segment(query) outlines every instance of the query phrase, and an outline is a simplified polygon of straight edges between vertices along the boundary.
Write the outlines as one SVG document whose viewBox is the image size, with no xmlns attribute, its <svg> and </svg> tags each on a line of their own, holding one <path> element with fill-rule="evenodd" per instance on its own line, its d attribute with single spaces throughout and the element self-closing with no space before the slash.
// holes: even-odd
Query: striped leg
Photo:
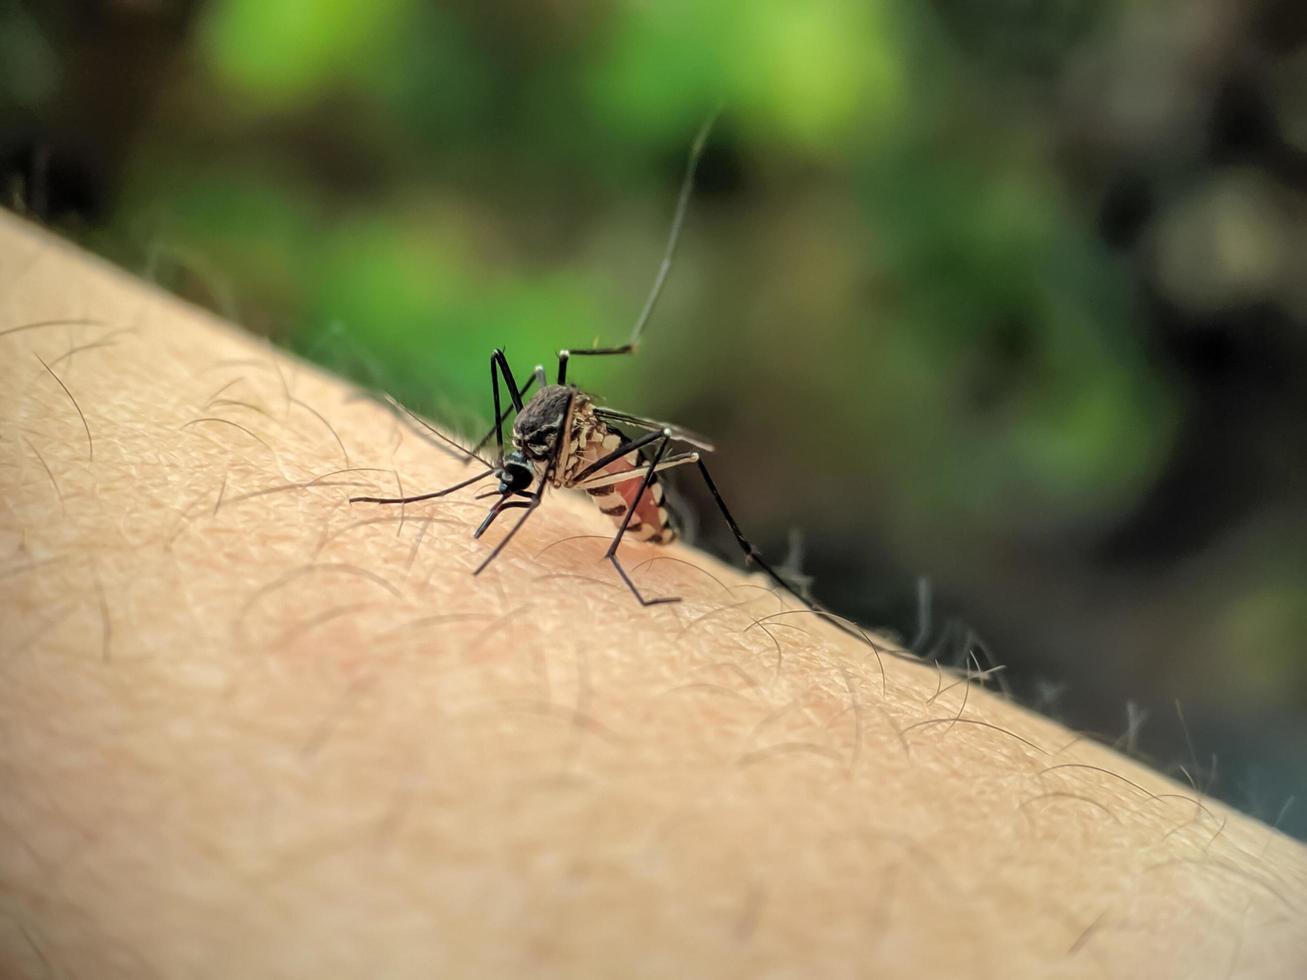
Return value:
<svg viewBox="0 0 1307 980">
<path fill-rule="evenodd" d="M 748 563 L 756 564 L 777 585 L 794 596 L 813 612 L 824 612 L 820 607 L 773 568 L 744 534 L 727 506 L 698 452 L 681 454 L 662 460 L 668 440 L 684 441 L 706 451 L 712 451 L 711 443 L 699 436 L 655 421 L 605 408 L 596 408 L 596 414 L 605 421 L 632 425 L 649 430 L 646 435 L 623 444 L 578 474 L 574 486 L 589 489 L 620 482 L 629 477 L 627 472 L 615 477 L 599 472 L 608 462 L 662 439 L 658 452 L 653 462 L 644 464 L 629 472 L 632 476 L 640 471 L 646 474 L 640 495 L 635 498 L 637 502 L 652 481 L 654 473 L 672 466 L 695 462 L 714 502 L 726 521 Z M 622 535 L 620 531 L 607 556 L 617 564 L 613 554 Z M 632 516 L 629 511 L 622 526 L 623 533 Z M 617 565 L 619 572 L 635 592 L 624 571 Z"/>
<path fill-rule="evenodd" d="M 616 485 L 645 476 L 651 464 L 642 464 L 633 469 L 619 474 L 604 473 L 595 475 L 571 485 L 577 489 L 589 490 Z M 698 452 L 689 452 L 668 457 L 656 465 L 655 472 L 659 473 L 681 465 L 698 462 L 700 457 Z"/>
<path fill-rule="evenodd" d="M 583 472 L 575 485 L 587 489 L 621 482 L 643 472 L 644 478 L 640 492 L 635 498 L 637 504 L 653 480 L 654 474 L 667 468 L 692 462 L 696 463 L 712 498 L 725 520 L 748 563 L 754 564 L 764 572 L 772 582 L 791 594 L 808 608 L 818 612 L 825 612 L 799 589 L 774 569 L 744 534 L 722 497 L 706 466 L 697 452 L 681 454 L 663 459 L 669 440 L 677 436 L 673 430 L 663 429 L 661 433 L 653 433 L 624 444 L 600 460 L 599 466 L 654 441 L 661 434 L 662 440 L 652 461 L 615 477 L 601 473 L 586 480 L 586 474 L 599 469 L 593 465 Z M 615 556 L 616 548 L 632 519 L 635 507 L 634 503 L 627 508 L 623 523 L 606 556 L 614 563 L 622 577 L 642 604 L 647 605 L 670 600 L 644 600 L 629 579 Z"/>
<path fill-rule="evenodd" d="M 698 453 L 691 452 L 668 457 L 655 466 L 647 462 L 621 473 L 599 473 L 575 487 L 586 491 L 600 511 L 611 518 L 620 521 L 625 515 L 629 502 L 626 495 L 616 488 L 641 480 L 651 471 L 661 473 L 674 467 L 698 461 Z M 628 534 L 643 542 L 659 545 L 670 544 L 679 537 L 678 529 L 672 520 L 664 501 L 664 485 L 656 478 L 638 501 L 647 507 L 650 502 L 656 508 L 657 520 L 651 521 L 648 513 L 641 513 L 638 505 L 636 514 L 628 528 Z"/>
<path fill-rule="evenodd" d="M 626 511 L 625 516 L 605 555 L 629 589 L 642 606 L 647 606 L 680 602 L 680 597 L 665 597 L 654 599 L 647 599 L 643 596 L 630 578 L 617 556 L 617 550 L 632 520 L 639 503 L 654 480 L 654 476 L 670 442 L 670 433 L 664 432 L 651 462 L 647 467 L 639 490 L 634 496 Z M 626 446 L 618 448 L 630 451 L 630 446 L 650 440 L 645 439 L 633 441 Z M 625 455 L 623 451 L 616 455 Z"/>
</svg>

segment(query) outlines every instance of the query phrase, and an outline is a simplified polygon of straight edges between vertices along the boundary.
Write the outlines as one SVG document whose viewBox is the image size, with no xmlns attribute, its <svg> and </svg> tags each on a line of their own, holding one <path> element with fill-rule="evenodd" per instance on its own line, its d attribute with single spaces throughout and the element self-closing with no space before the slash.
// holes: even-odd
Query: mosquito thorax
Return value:
<svg viewBox="0 0 1307 980">
<path fill-rule="evenodd" d="M 589 400 L 580 391 L 568 385 L 548 385 L 543 388 L 524 407 L 515 420 L 512 436 L 512 444 L 528 460 L 543 462 L 549 459 L 554 452 L 570 401 L 574 419 L 582 412 Z"/>
</svg>

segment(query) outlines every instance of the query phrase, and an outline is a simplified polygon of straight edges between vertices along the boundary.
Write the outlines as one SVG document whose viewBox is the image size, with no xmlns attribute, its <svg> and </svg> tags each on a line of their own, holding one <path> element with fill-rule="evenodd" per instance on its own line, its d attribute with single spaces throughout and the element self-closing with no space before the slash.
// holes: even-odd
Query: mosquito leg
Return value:
<svg viewBox="0 0 1307 980">
<path fill-rule="evenodd" d="M 560 463 L 560 456 L 566 440 L 559 438 L 553 455 L 540 475 L 538 488 L 528 501 L 517 501 L 507 504 L 501 504 L 494 508 L 477 532 L 478 536 L 498 516 L 498 512 L 509 507 L 519 507 L 524 510 L 518 520 L 474 571 L 473 575 L 479 575 L 504 549 L 531 515 L 540 505 L 553 476 Z M 568 400 L 565 415 L 570 415 L 574 398 L 573 394 Z"/>
<path fill-rule="evenodd" d="M 589 465 L 569 481 L 569 486 L 573 486 L 583 481 L 614 460 L 625 456 L 661 439 L 669 439 L 669 434 L 667 430 L 652 432 L 633 440 L 627 441 Z"/>
<path fill-rule="evenodd" d="M 573 350 L 560 350 L 558 356 L 557 383 L 561 385 L 566 383 L 566 376 L 569 359 L 574 356 L 600 356 L 623 355 L 634 353 L 636 345 L 628 343 L 617 347 L 600 348 Z"/>
<path fill-rule="evenodd" d="M 649 464 L 642 464 L 636 468 L 615 474 L 603 473 L 594 475 L 584 480 L 571 483 L 569 487 L 574 489 L 587 490 L 616 485 L 643 477 L 649 468 Z M 665 458 L 655 467 L 655 472 L 660 473 L 681 465 L 698 462 L 700 457 L 698 452 L 690 452 Z"/>
<path fill-rule="evenodd" d="M 495 436 L 498 429 L 507 419 L 508 415 L 512 412 L 513 408 L 505 408 L 502 413 L 497 412 L 494 425 L 486 433 L 472 448 L 472 454 L 478 453 Z M 521 388 L 519 393 L 525 403 L 527 394 L 535 383 L 542 388 L 548 383 L 543 366 L 537 365 L 533 372 L 532 376 Z"/>
<path fill-rule="evenodd" d="M 500 386 L 501 375 L 509 394 L 513 410 L 520 413 L 523 408 L 522 395 L 516 384 L 506 357 L 502 348 L 497 348 L 492 352 L 490 365 L 495 419 L 496 419 L 494 432 L 496 439 L 498 460 L 502 463 L 504 457 L 503 446 L 503 423 L 507 413 L 501 409 Z"/>
<path fill-rule="evenodd" d="M 497 447 L 497 459 L 502 466 L 504 458 L 502 426 L 502 421 L 505 417 L 505 413 L 501 412 L 499 376 L 496 356 L 500 353 L 497 349 L 492 355 L 491 366 L 492 393 L 495 419 L 494 430 Z"/>
<path fill-rule="evenodd" d="M 509 394 L 514 410 L 520 412 L 523 407 L 522 393 L 516 383 L 505 354 L 502 348 L 496 348 L 491 354 L 492 372 L 492 380 L 495 376 L 495 367 L 497 366 Z"/>
<path fill-rule="evenodd" d="M 523 508 L 532 506 L 534 501 L 543 491 L 543 482 L 536 492 L 517 490 L 493 490 L 477 495 L 475 499 L 481 499 L 492 496 L 498 496 L 499 500 L 494 504 L 474 533 L 473 538 L 478 540 L 504 510 Z M 526 498 L 522 500 L 509 500 L 514 497 Z"/>
<path fill-rule="evenodd" d="M 776 584 L 798 599 L 808 608 L 815 611 L 823 611 L 769 565 L 752 543 L 746 538 L 726 504 L 703 461 L 699 459 L 698 468 L 714 501 L 724 518 L 748 562 L 755 564 Z"/>
<path fill-rule="evenodd" d="M 496 471 L 492 468 L 475 476 L 444 489 L 438 491 L 412 496 L 393 498 L 387 498 L 364 496 L 350 498 L 349 503 L 366 502 L 380 504 L 402 504 L 418 502 L 444 496 L 477 482 L 493 474 Z"/>
<path fill-rule="evenodd" d="M 523 508 L 522 515 L 509 531 L 495 546 L 487 556 L 474 571 L 473 575 L 479 575 L 504 549 L 543 500 L 544 490 L 543 484 L 541 490 L 528 502 L 518 501 L 495 506 L 474 536 L 479 536 L 502 511 L 511 508 Z"/>
<path fill-rule="evenodd" d="M 611 562 L 626 585 L 642 606 L 648 606 L 680 602 L 680 597 L 663 597 L 655 599 L 647 599 L 642 595 L 629 576 L 617 556 L 617 550 L 638 506 L 653 480 L 658 465 L 669 445 L 670 437 L 667 432 L 659 433 L 662 439 L 637 492 L 628 507 L 622 522 L 605 555 L 606 559 Z"/>
<path fill-rule="evenodd" d="M 590 356 L 623 355 L 633 353 L 661 295 L 675 256 L 694 184 L 695 175 L 710 133 L 720 111 L 718 109 L 707 119 L 696 135 L 687 162 L 663 256 L 653 284 L 634 325 L 628 341 L 621 346 L 580 350 L 560 351 L 559 356 L 557 384 L 566 384 L 567 361 L 572 356 Z"/>
<path fill-rule="evenodd" d="M 743 534 L 712 479 L 704 463 L 700 459 L 698 466 L 713 499 L 726 521 L 748 561 L 756 565 L 777 585 L 798 599 L 805 607 L 819 618 L 824 619 L 840 631 L 869 646 L 879 659 L 880 650 L 867 633 L 855 624 L 831 613 L 790 583 L 766 562 L 758 551 Z"/>
<path fill-rule="evenodd" d="M 527 508 L 533 506 L 533 501 L 519 501 L 505 502 L 502 498 L 501 501 L 492 507 L 474 533 L 472 538 L 479 539 L 503 511 L 510 509 Z"/>
</svg>

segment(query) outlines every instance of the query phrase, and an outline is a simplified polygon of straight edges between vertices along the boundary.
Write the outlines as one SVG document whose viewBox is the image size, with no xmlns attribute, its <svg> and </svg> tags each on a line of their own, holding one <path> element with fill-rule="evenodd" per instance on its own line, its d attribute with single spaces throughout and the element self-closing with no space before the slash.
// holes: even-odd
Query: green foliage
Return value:
<svg viewBox="0 0 1307 980">
<path fill-rule="evenodd" d="M 365 76 L 372 67 L 386 59 L 390 46 L 399 39 L 414 7 L 414 0 L 223 0 L 210 6 L 201 33 L 201 50 L 214 75 L 235 88 L 239 96 L 286 110 L 308 103 L 325 89 L 343 80 Z"/>
<path fill-rule="evenodd" d="M 869 219 L 885 247 L 888 268 L 898 281 L 933 285 L 908 291 L 880 325 L 875 353 L 885 380 L 870 390 L 877 420 L 916 437 L 900 446 L 904 500 L 914 487 L 935 489 L 930 507 L 913 506 L 939 520 L 938 506 L 962 506 L 970 516 L 1019 525 L 1033 510 L 1064 520 L 1114 512 L 1134 498 L 1155 475 L 1174 428 L 1174 412 L 1165 387 L 1149 366 L 1140 326 L 1128 307 L 1129 280 L 1068 214 L 1047 181 L 1013 162 L 944 154 L 939 147 L 910 146 L 868 168 L 864 189 Z"/>
<path fill-rule="evenodd" d="M 56 87 L 60 71 L 54 52 L 41 34 L 35 23 L 19 5 L 0 4 L 0 94 L 0 109 L 7 108 L 9 103 L 26 111 L 34 108 L 50 97 Z"/>
<path fill-rule="evenodd" d="M 597 320 L 576 280 L 565 271 L 541 276 L 507 275 L 465 256 L 455 235 L 442 238 L 396 221 L 365 218 L 340 224 L 326 241 L 314 302 L 300 347 L 330 355 L 335 363 L 375 387 L 388 389 L 408 404 L 452 420 L 488 419 L 488 355 L 492 346 L 502 346 L 524 365 L 523 375 L 532 362 L 549 356 L 539 339 L 592 331 Z"/>
<path fill-rule="evenodd" d="M 311 119 L 331 106 L 333 125 L 314 147 L 326 165 L 317 173 L 288 145 L 250 145 L 245 166 L 211 170 L 186 145 L 144 148 L 130 213 L 167 213 L 158 235 L 203 250 L 274 315 L 271 331 L 425 410 L 459 421 L 485 415 L 485 356 L 491 346 L 506 346 L 527 368 L 561 346 L 619 338 L 651 275 L 675 187 L 652 162 L 679 157 L 697 125 L 718 103 L 727 106 L 721 133 L 741 157 L 782 177 L 745 198 L 752 234 L 769 234 L 803 160 L 822 168 L 822 195 L 845 219 L 840 231 L 806 215 L 788 221 L 766 260 L 775 272 L 829 296 L 820 331 L 796 353 L 767 309 L 750 310 L 749 273 L 733 283 L 678 267 L 678 279 L 692 279 L 699 309 L 681 307 L 691 325 L 655 324 L 646 363 L 673 366 L 680 398 L 711 384 L 738 400 L 750 398 L 749 378 L 713 369 L 748 348 L 752 370 L 764 376 L 786 368 L 826 379 L 814 402 L 842 422 L 852 455 L 878 474 L 878 503 L 899 524 L 1007 527 L 1037 511 L 1051 527 L 1101 519 L 1129 505 L 1151 481 L 1175 428 L 1171 396 L 1149 365 L 1130 302 L 1131 283 L 1067 206 L 1031 129 L 996 122 L 1003 93 L 988 91 L 922 8 L 890 0 L 730 0 L 709 4 L 680 0 L 523 17 L 411 0 L 217 0 L 206 8 L 198 38 L 219 126 L 262 117 Z M 687 234 L 707 236 L 700 249 L 731 252 L 739 232 L 709 227 L 707 205 L 699 204 Z M 812 317 L 814 301 L 770 283 L 757 293 Z M 361 197 L 329 179 L 335 156 L 372 191 Z M 856 298 L 860 277 L 894 285 L 877 301 Z M 650 257 L 637 272 L 606 246 L 615 241 Z M 622 374 L 623 365 L 593 364 L 586 375 L 600 383 Z M 628 390 L 653 394 L 653 386 L 627 377 Z M 824 267 L 811 254 L 851 257 Z"/>
<path fill-rule="evenodd" d="M 523 376 L 562 347 L 622 341 L 654 276 L 692 133 L 723 106 L 667 291 L 637 359 L 578 363 L 573 378 L 609 401 L 708 432 L 721 447 L 716 473 L 761 543 L 779 542 L 794 525 L 813 530 L 809 561 L 823 596 L 843 586 L 847 613 L 875 616 L 874 599 L 927 570 L 993 623 L 1013 622 L 1004 654 L 1033 665 L 1065 636 L 1068 659 L 1045 673 L 1075 678 L 1080 635 L 1130 679 L 1171 638 L 1216 675 L 1242 670 L 1248 702 L 1307 685 L 1299 651 L 1307 571 L 1265 557 L 1288 547 L 1279 483 L 1302 482 L 1302 405 L 1293 393 L 1302 358 L 1269 364 L 1307 312 L 1300 280 L 1301 222 L 1284 187 L 1283 159 L 1258 167 L 1258 133 L 1279 125 L 1284 147 L 1301 144 L 1302 90 L 1261 42 L 1238 38 L 1257 18 L 1228 19 L 1219 59 L 1207 31 L 1176 30 L 1184 1 L 977 0 L 633 0 L 500 4 L 406 0 L 206 0 L 145 100 L 109 87 L 108 114 L 144 105 L 140 118 L 74 116 L 74 143 L 122 140 L 92 157 L 106 174 L 108 219 L 88 232 L 103 250 L 303 353 L 471 434 L 489 420 L 488 351 L 503 345 Z M 0 114 L 18 132 L 34 111 L 61 115 L 96 58 L 90 31 L 61 53 L 45 16 L 0 9 Z M 1210 125 L 1240 103 L 1211 105 L 1232 63 L 1267 91 L 1242 130 Z M 1217 561 L 1242 519 L 1270 529 L 1247 554 Z M 1223 484 L 1209 510 L 1185 508 L 1195 467 Z M 1134 184 L 1115 236 L 1097 218 L 1110 188 Z M 1200 158 L 1221 136 L 1241 138 L 1239 171 Z M 1219 383 L 1201 376 L 1221 342 L 1236 348 L 1252 336 Z M 118 61 L 138 56 L 114 31 L 103 35 Z M 1103 617 L 1097 598 L 1125 593 L 1134 597 Z M 1220 413 L 1201 404 L 1204 383 L 1220 387 Z M 1093 595 L 1078 612 L 1057 601 L 1073 592 Z M 38 188 L 5 182 L 13 200 Z"/>
<path fill-rule="evenodd" d="M 682 133 L 719 101 L 729 106 L 742 127 L 761 139 L 782 141 L 820 151 L 885 127 L 901 108 L 905 86 L 903 57 L 895 42 L 890 4 L 849 0 L 814 0 L 800 5 L 782 0 L 729 0 L 717 4 L 677 0 L 665 3 L 623 6 L 594 70 L 591 90 L 605 120 L 635 140 L 659 140 Z"/>
</svg>

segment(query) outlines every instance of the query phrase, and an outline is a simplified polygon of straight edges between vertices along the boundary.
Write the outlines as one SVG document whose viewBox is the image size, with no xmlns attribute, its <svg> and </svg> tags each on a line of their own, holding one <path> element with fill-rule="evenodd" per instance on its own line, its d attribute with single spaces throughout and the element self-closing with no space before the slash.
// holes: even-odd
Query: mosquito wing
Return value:
<svg viewBox="0 0 1307 980">
<path fill-rule="evenodd" d="M 707 452 L 714 452 L 715 446 L 706 438 L 672 424 L 633 415 L 605 407 L 596 406 L 593 410 L 595 415 L 606 423 L 630 426 L 648 431 L 658 431 L 667 430 L 671 432 L 671 438 Z"/>
</svg>

